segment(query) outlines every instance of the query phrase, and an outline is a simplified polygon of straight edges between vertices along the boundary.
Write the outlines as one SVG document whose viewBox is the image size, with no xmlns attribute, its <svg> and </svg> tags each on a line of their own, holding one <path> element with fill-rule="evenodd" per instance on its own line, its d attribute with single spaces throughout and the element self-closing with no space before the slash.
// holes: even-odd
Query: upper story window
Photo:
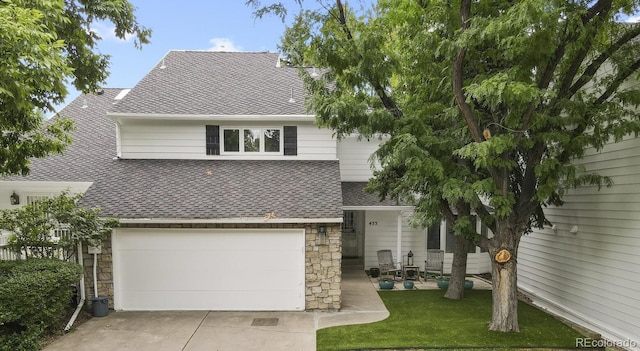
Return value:
<svg viewBox="0 0 640 351">
<path fill-rule="evenodd" d="M 247 154 L 290 155 L 297 155 L 297 126 L 269 127 L 222 127 L 215 125 L 206 125 L 206 155 L 219 155 L 224 154 L 228 155 Z"/>
<path fill-rule="evenodd" d="M 271 153 L 282 154 L 282 129 L 278 128 L 222 128 L 223 138 L 222 153 Z"/>
</svg>

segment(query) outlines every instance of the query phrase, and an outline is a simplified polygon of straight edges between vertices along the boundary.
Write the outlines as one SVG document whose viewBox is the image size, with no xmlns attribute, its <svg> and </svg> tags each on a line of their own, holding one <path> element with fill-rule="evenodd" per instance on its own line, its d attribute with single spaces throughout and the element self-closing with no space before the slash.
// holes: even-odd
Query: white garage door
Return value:
<svg viewBox="0 0 640 351">
<path fill-rule="evenodd" d="M 305 310 L 305 295 L 304 229 L 268 229 L 227 230 L 209 229 L 132 229 L 120 228 L 114 230 L 112 240 L 114 279 L 114 306 L 116 310 L 246 310 L 255 311 L 288 310 Z"/>
</svg>

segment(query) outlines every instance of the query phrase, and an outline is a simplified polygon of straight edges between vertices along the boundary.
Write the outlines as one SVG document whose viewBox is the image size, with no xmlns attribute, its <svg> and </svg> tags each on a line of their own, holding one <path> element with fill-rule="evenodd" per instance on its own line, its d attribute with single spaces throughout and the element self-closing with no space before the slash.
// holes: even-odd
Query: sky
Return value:
<svg viewBox="0 0 640 351">
<path fill-rule="evenodd" d="M 112 23 L 95 23 L 92 29 L 102 37 L 97 49 L 100 53 L 110 55 L 109 76 L 104 87 L 109 88 L 131 88 L 158 63 L 169 50 L 212 50 L 223 51 L 278 52 L 277 48 L 286 26 L 280 19 L 274 16 L 254 19 L 252 7 L 245 5 L 246 0 L 181 0 L 177 1 L 139 0 L 129 0 L 136 9 L 136 15 L 139 23 L 152 30 L 151 43 L 143 46 L 141 50 L 135 48 L 133 40 L 122 40 L 114 36 Z M 281 0 L 290 10 L 289 15 L 297 14 L 299 8 L 294 0 Z M 352 0 L 351 5 L 368 5 L 372 0 Z M 78 96 L 79 92 L 71 89 L 65 104 Z M 307 6 L 312 1 L 306 1 Z M 635 17 L 636 22 L 640 17 Z"/>
</svg>

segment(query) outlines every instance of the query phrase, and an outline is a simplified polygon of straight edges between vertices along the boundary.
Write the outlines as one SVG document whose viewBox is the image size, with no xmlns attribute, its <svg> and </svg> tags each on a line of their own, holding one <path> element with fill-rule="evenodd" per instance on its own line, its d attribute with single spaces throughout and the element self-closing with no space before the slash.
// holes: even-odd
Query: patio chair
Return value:
<svg viewBox="0 0 640 351">
<path fill-rule="evenodd" d="M 441 278 L 443 275 L 443 271 L 444 251 L 437 249 L 427 249 L 427 259 L 425 262 L 424 279 L 427 280 L 428 272 L 439 272 Z"/>
<path fill-rule="evenodd" d="M 378 250 L 377 254 L 379 266 L 381 277 L 386 273 L 387 277 L 391 273 L 393 274 L 394 280 L 398 273 L 402 271 L 401 263 L 393 261 L 392 250 Z"/>
</svg>

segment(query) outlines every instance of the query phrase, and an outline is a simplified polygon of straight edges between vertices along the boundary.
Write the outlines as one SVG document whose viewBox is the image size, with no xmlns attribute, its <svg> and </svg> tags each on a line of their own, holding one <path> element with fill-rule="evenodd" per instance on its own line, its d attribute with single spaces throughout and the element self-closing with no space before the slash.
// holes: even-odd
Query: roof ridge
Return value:
<svg viewBox="0 0 640 351">
<path fill-rule="evenodd" d="M 265 51 L 218 51 L 202 49 L 171 49 L 166 53 L 175 52 L 183 52 L 187 53 L 191 52 L 198 53 L 223 53 L 244 54 L 280 54 L 279 52 Z"/>
</svg>

